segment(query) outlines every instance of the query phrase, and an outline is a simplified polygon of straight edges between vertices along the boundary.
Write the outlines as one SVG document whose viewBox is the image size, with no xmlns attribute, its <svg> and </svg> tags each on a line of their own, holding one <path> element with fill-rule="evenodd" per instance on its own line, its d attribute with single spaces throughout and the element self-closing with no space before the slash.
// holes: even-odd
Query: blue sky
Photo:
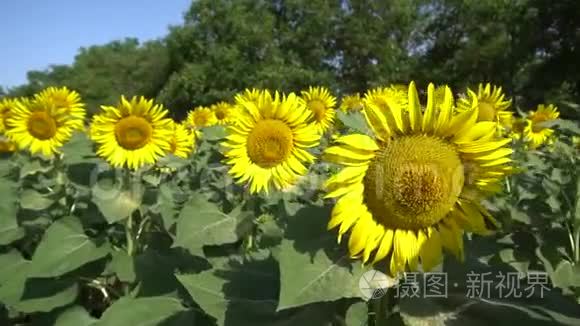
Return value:
<svg viewBox="0 0 580 326">
<path fill-rule="evenodd" d="M 26 82 L 26 72 L 30 70 L 43 70 L 52 64 L 71 64 L 80 47 L 106 43 L 110 41 L 127 37 L 136 37 L 141 41 L 159 38 L 167 34 L 169 26 L 182 23 L 184 14 L 192 0 L 16 0 L 0 0 L 0 85 L 6 87 L 15 86 Z"/>
</svg>

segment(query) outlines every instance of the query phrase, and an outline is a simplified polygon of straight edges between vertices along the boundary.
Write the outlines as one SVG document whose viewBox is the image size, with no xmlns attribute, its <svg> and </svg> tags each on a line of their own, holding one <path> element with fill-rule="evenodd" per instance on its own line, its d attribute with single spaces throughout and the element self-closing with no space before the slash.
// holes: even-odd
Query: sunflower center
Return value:
<svg viewBox="0 0 580 326">
<path fill-rule="evenodd" d="M 57 131 L 57 127 L 56 120 L 47 113 L 42 111 L 37 111 L 32 113 L 28 121 L 28 130 L 31 135 L 36 138 L 42 140 L 46 140 L 54 137 Z"/>
<path fill-rule="evenodd" d="M 218 120 L 222 120 L 226 118 L 226 114 L 225 111 L 221 110 L 217 110 L 215 113 Z"/>
<path fill-rule="evenodd" d="M 201 114 L 197 114 L 194 119 L 194 122 L 196 126 L 205 126 L 209 120 L 207 115 L 204 113 L 199 113 Z"/>
<path fill-rule="evenodd" d="M 370 165 L 364 179 L 364 201 L 368 208 L 377 221 L 386 227 L 409 229 L 421 229 L 434 225 L 444 218 L 455 205 L 464 185 L 464 169 L 458 154 L 453 146 L 435 137 L 421 135 L 403 137 L 393 140 L 382 149 Z"/>
<path fill-rule="evenodd" d="M 532 132 L 537 133 L 545 129 L 546 128 L 544 124 L 545 121 L 549 120 L 549 119 L 546 115 L 542 114 L 537 114 L 533 117 L 532 122 Z"/>
<path fill-rule="evenodd" d="M 495 119 L 496 111 L 494 105 L 490 103 L 483 101 L 479 103 L 479 112 L 478 121 L 494 121 Z"/>
<path fill-rule="evenodd" d="M 269 168 L 277 165 L 286 160 L 289 156 L 293 148 L 293 133 L 289 126 L 280 120 L 267 119 L 258 121 L 253 129 L 250 133 L 247 140 L 247 149 L 250 159 L 259 166 L 265 168 Z"/>
<path fill-rule="evenodd" d="M 322 101 L 318 100 L 314 100 L 310 102 L 309 101 L 309 106 L 312 111 L 313 111 L 315 118 L 316 121 L 320 121 L 324 120 L 326 114 L 327 108 L 325 104 Z"/>
<path fill-rule="evenodd" d="M 150 141 L 153 131 L 151 124 L 143 117 L 129 116 L 120 120 L 115 127 L 115 132 L 116 138 L 120 146 L 128 150 L 136 150 L 142 148 Z"/>
</svg>

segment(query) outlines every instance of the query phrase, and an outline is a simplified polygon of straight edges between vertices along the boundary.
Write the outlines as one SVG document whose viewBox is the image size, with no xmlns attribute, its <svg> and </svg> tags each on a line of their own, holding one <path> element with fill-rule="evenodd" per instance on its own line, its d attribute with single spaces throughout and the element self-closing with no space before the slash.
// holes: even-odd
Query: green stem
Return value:
<svg viewBox="0 0 580 326">
<path fill-rule="evenodd" d="M 574 237 L 575 249 L 575 262 L 576 264 L 580 263 L 580 227 L 578 227 L 575 231 Z"/>
<path fill-rule="evenodd" d="M 390 292 L 388 288 L 386 292 L 382 297 L 373 300 L 374 311 L 375 315 L 375 326 L 387 326 L 389 303 Z"/>
<path fill-rule="evenodd" d="M 133 227 L 133 223 L 132 214 L 129 214 L 129 215 L 126 221 L 126 227 L 125 234 L 126 232 L 127 249 L 127 253 L 129 256 L 133 256 L 134 252 L 134 248 Z"/>
</svg>

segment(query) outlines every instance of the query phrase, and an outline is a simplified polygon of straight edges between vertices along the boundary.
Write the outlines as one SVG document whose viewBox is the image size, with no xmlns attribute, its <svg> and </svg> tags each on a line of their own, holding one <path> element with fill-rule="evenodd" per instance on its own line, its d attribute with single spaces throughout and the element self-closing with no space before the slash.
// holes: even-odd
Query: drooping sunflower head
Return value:
<svg viewBox="0 0 580 326">
<path fill-rule="evenodd" d="M 539 104 L 536 111 L 531 111 L 527 118 L 523 133 L 526 141 L 531 148 L 537 148 L 549 141 L 554 133 L 554 130 L 548 126 L 548 123 L 559 118 L 559 113 L 557 107 L 551 104 L 547 105 Z"/>
<path fill-rule="evenodd" d="M 16 105 L 18 101 L 17 99 L 7 98 L 2 98 L 4 99 L 0 99 L 0 134 L 2 134 L 6 131 L 8 118 L 9 120 L 11 113 L 11 112 Z"/>
<path fill-rule="evenodd" d="M 361 110 L 363 106 L 363 102 L 359 93 L 354 93 L 356 94 L 347 95 L 342 98 L 340 106 L 340 110 L 344 112 L 359 111 Z"/>
<path fill-rule="evenodd" d="M 178 157 L 183 158 L 187 158 L 195 148 L 195 144 L 196 140 L 195 132 L 186 128 L 183 124 L 172 122 L 173 126 L 173 132 L 172 136 L 170 140 L 170 145 L 169 152 Z"/>
<path fill-rule="evenodd" d="M 64 114 L 70 116 L 69 122 L 72 128 L 79 130 L 84 130 L 84 120 L 86 115 L 85 104 L 81 101 L 81 97 L 76 91 L 70 90 L 66 87 L 48 87 L 35 96 L 48 98 L 53 102 L 57 109 L 62 110 Z"/>
<path fill-rule="evenodd" d="M 331 94 L 327 88 L 321 87 L 309 87 L 308 91 L 302 91 L 302 98 L 305 102 L 307 107 L 312 113 L 312 120 L 318 130 L 321 134 L 327 131 L 332 125 L 334 121 L 336 113 L 334 108 L 336 104 L 336 98 Z"/>
<path fill-rule="evenodd" d="M 187 119 L 187 123 L 193 128 L 200 128 L 212 126 L 217 124 L 217 119 L 214 111 L 207 107 L 199 106 L 193 110 L 188 113 Z"/>
<path fill-rule="evenodd" d="M 489 233 L 489 226 L 497 223 L 479 203 L 484 195 L 497 191 L 504 175 L 510 171 L 512 149 L 506 147 L 510 139 L 496 137 L 496 123 L 487 121 L 477 122 L 478 112 L 477 99 L 471 109 L 460 113 L 455 112 L 452 92 L 447 86 L 440 104 L 436 98 L 434 85 L 428 85 L 427 102 L 423 110 L 413 82 L 408 88 L 407 105 L 366 103 L 363 113 L 375 137 L 359 134 L 350 134 L 337 138 L 336 145 L 328 148 L 324 155 L 327 160 L 345 166 L 339 173 L 329 178 L 326 183 L 327 198 L 338 198 L 328 225 L 329 229 L 338 227 L 339 239 L 351 229 L 348 245 L 351 256 L 375 263 L 386 258 L 390 259 L 390 272 L 394 275 L 407 269 L 416 270 L 420 262 L 424 270 L 430 270 L 441 261 L 443 247 L 462 259 L 464 230 L 485 234 Z"/>
<path fill-rule="evenodd" d="M 148 164 L 153 164 L 170 150 L 170 140 L 173 134 L 172 120 L 167 118 L 168 111 L 161 104 L 154 104 L 152 100 L 148 100 L 142 97 L 134 97 L 128 100 L 123 96 L 117 106 L 101 106 L 102 111 L 93 117 L 91 125 L 91 137 L 98 147 L 97 154 L 107 160 L 113 167 L 127 167 L 134 170 Z"/>
<path fill-rule="evenodd" d="M 219 102 L 209 107 L 214 113 L 216 118 L 217 124 L 221 125 L 225 125 L 231 123 L 235 120 L 236 116 L 236 112 L 234 106 L 226 102 Z"/>
<path fill-rule="evenodd" d="M 320 137 L 315 125 L 309 123 L 311 112 L 305 107 L 304 102 L 293 93 L 286 96 L 280 96 L 277 92 L 273 95 L 265 90 L 256 101 L 240 99 L 237 104 L 240 108 L 238 123 L 228 127 L 228 135 L 223 144 L 227 164 L 231 166 L 229 173 L 241 184 L 249 184 L 250 193 L 268 192 L 272 187 L 276 189 L 285 189 L 295 184 L 298 178 L 306 174 L 307 170 L 306 166 L 314 161 L 314 157 L 306 150 L 318 145 Z"/>
<path fill-rule="evenodd" d="M 473 105 L 473 99 L 477 99 L 479 114 L 478 121 L 494 121 L 505 127 L 509 127 L 509 124 L 512 120 L 513 113 L 510 109 L 512 101 L 505 98 L 505 94 L 500 87 L 488 83 L 484 85 L 479 83 L 477 93 L 469 88 L 467 90 L 468 96 L 460 98 L 458 102 L 458 110 L 461 111 L 469 110 Z"/>
<path fill-rule="evenodd" d="M 73 126 L 77 118 L 66 115 L 62 110 L 58 108 L 50 97 L 42 96 L 35 96 L 34 100 L 17 101 L 15 105 L 10 112 L 9 117 L 6 121 L 6 135 L 14 142 L 18 148 L 27 149 L 33 154 L 40 153 L 47 157 L 51 157 L 58 151 L 61 146 L 69 140 L 74 130 Z"/>
</svg>

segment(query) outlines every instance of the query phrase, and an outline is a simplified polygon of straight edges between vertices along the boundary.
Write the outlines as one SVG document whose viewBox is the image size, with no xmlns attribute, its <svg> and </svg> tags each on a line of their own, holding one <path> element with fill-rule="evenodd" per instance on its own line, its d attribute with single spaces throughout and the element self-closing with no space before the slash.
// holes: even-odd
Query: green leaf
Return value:
<svg viewBox="0 0 580 326">
<path fill-rule="evenodd" d="M 329 325 L 337 319 L 336 313 L 337 307 L 333 304 L 314 304 L 299 308 L 276 312 L 277 300 L 279 289 L 279 274 L 276 262 L 271 258 L 267 252 L 257 252 L 246 258 L 232 257 L 226 261 L 222 259 L 215 262 L 215 268 L 196 274 L 175 275 L 192 297 L 206 313 L 216 318 L 218 325 L 237 326 L 284 326 L 291 325 L 312 326 Z"/>
<path fill-rule="evenodd" d="M 222 126 L 213 126 L 204 128 L 203 127 L 201 139 L 211 141 L 218 141 L 225 138 L 227 135 L 226 129 Z"/>
<path fill-rule="evenodd" d="M 308 252 L 299 252 L 294 246 L 294 241 L 283 240 L 280 246 L 280 250 L 275 253 L 280 265 L 281 281 L 281 289 L 278 310 L 286 309 L 323 301 L 333 301 L 343 298 L 364 298 L 359 288 L 359 281 L 365 271 L 359 264 L 351 264 L 351 258 L 346 254 L 329 256 L 323 249 L 311 256 Z"/>
<path fill-rule="evenodd" d="M 7 161 L 3 163 L 0 167 L 0 245 L 6 245 L 20 239 L 24 236 L 24 232 L 18 225 L 17 221 L 18 201 L 17 184 L 8 177 L 10 166 Z"/>
<path fill-rule="evenodd" d="M 270 258 L 242 262 L 238 259 L 233 259 L 218 266 L 214 270 L 210 270 L 197 274 L 176 275 L 177 279 L 187 290 L 193 299 L 202 307 L 204 311 L 218 320 L 218 325 L 253 325 L 250 321 L 259 322 L 274 321 L 278 283 L 278 276 L 275 261 Z"/>
<path fill-rule="evenodd" d="M 71 138 L 62 148 L 64 154 L 63 161 L 66 165 L 70 165 L 82 163 L 96 163 L 100 161 L 93 150 L 93 144 L 86 133 L 79 132 L 74 134 Z"/>
<path fill-rule="evenodd" d="M 54 326 L 86 326 L 91 325 L 97 321 L 97 319 L 93 318 L 83 307 L 79 306 L 74 306 L 69 308 L 60 314 L 55 321 Z"/>
<path fill-rule="evenodd" d="M 557 266 L 554 271 L 550 276 L 555 287 L 563 288 L 572 287 L 580 287 L 580 265 L 572 265 L 569 261 L 563 260 Z"/>
<path fill-rule="evenodd" d="M 363 115 L 359 112 L 355 112 L 348 114 L 341 111 L 337 111 L 337 116 L 340 121 L 347 127 L 356 131 L 360 133 L 367 134 L 370 132 L 366 122 Z"/>
<path fill-rule="evenodd" d="M 43 165 L 43 161 L 39 159 L 31 159 L 33 160 L 28 160 L 24 162 L 20 170 L 20 177 L 22 178 L 31 175 L 33 175 L 40 172 L 43 173 L 50 171 L 53 167 L 50 165 Z"/>
<path fill-rule="evenodd" d="M 286 309 L 323 301 L 333 301 L 343 298 L 364 298 L 359 288 L 359 281 L 366 270 L 362 268 L 360 262 L 353 263 L 346 251 L 336 244 L 336 235 L 326 230 L 326 222 L 330 212 L 327 207 L 320 207 L 312 206 L 301 209 L 289 222 L 287 234 L 288 239 L 284 239 L 275 254 L 280 266 L 281 281 L 281 287 L 278 310 Z"/>
<path fill-rule="evenodd" d="M 56 277 L 77 269 L 85 264 L 101 258 L 107 255 L 109 250 L 108 246 L 103 245 L 99 247 L 85 234 L 79 221 L 73 217 L 67 217 L 53 223 L 46 231 L 34 254 L 31 263 L 31 271 L 30 276 L 35 277 Z"/>
<path fill-rule="evenodd" d="M 14 250 L 0 256 L 0 302 L 10 306 L 18 302 L 20 299 L 24 290 L 26 280 L 29 269 L 30 262 L 24 259 L 18 251 Z"/>
<path fill-rule="evenodd" d="M 236 218 L 230 216 L 220 211 L 216 205 L 208 201 L 200 194 L 194 194 L 184 207 L 180 213 L 176 228 L 176 238 L 174 243 L 174 247 L 182 247 L 188 249 L 192 255 L 203 256 L 203 245 L 218 245 L 236 242 L 238 238 L 236 231 L 238 223 Z"/>
<path fill-rule="evenodd" d="M 100 320 L 93 325 L 96 326 L 125 326 L 129 325 L 138 326 L 153 326 L 158 325 L 168 318 L 185 310 L 180 301 L 176 299 L 164 297 L 130 298 L 124 297 L 117 301 L 105 311 Z"/>
<path fill-rule="evenodd" d="M 366 325 L 368 318 L 368 308 L 366 302 L 356 302 L 349 307 L 347 311 L 346 318 L 346 326 L 357 326 Z"/>
<path fill-rule="evenodd" d="M 576 202 L 574 215 L 576 232 L 580 232 L 580 177 L 577 178 L 576 195 Z"/>
<path fill-rule="evenodd" d="M 140 183 L 136 182 L 126 187 L 123 187 L 112 178 L 104 178 L 106 179 L 99 180 L 92 189 L 92 201 L 99 209 L 109 224 L 114 223 L 125 219 L 140 207 L 143 196 L 144 188 Z"/>
<path fill-rule="evenodd" d="M 34 210 L 36 211 L 48 209 L 53 203 L 54 205 L 54 200 L 46 197 L 35 190 L 31 189 L 27 189 L 22 192 L 20 198 L 20 204 L 23 209 Z"/>
<path fill-rule="evenodd" d="M 134 262 L 133 257 L 129 256 L 125 251 L 114 251 L 112 254 L 112 259 L 110 265 L 112 270 L 117 276 L 117 277 L 121 282 L 132 283 L 134 282 L 136 278 Z"/>
<path fill-rule="evenodd" d="M 15 310 L 26 313 L 41 312 L 48 312 L 56 308 L 64 306 L 71 303 L 77 298 L 79 290 L 78 285 L 76 282 L 69 280 L 35 279 L 28 279 L 25 284 L 25 288 L 20 301 L 16 302 L 13 306 Z"/>
</svg>

